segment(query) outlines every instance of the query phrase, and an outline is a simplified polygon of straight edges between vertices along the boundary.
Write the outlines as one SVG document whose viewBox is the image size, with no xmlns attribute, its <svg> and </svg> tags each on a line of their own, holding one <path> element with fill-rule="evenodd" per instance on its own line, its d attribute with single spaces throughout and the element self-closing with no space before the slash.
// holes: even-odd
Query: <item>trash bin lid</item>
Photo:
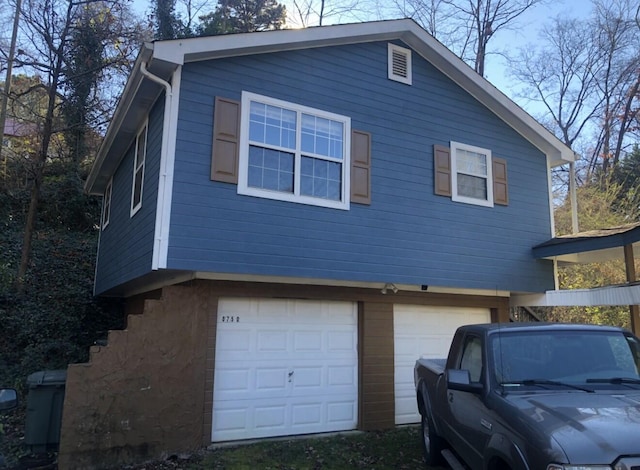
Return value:
<svg viewBox="0 0 640 470">
<path fill-rule="evenodd" d="M 46 371 L 40 371 L 30 374 L 27 378 L 27 386 L 34 387 L 44 385 L 64 385 L 66 382 L 67 370 L 48 370 Z"/>
</svg>

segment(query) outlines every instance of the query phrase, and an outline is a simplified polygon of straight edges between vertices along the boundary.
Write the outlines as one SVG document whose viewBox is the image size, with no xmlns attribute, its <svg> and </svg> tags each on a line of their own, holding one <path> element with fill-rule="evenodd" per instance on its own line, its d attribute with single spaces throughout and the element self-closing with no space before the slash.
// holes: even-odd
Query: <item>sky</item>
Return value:
<svg viewBox="0 0 640 470">
<path fill-rule="evenodd" d="M 490 53 L 504 49 L 515 52 L 517 48 L 535 47 L 539 33 L 545 24 L 555 17 L 560 16 L 582 18 L 587 17 L 592 9 L 589 0 L 550 0 L 544 5 L 539 5 L 525 12 L 517 21 L 517 28 L 498 32 L 492 39 L 490 43 Z M 497 55 L 490 55 L 487 60 L 485 70 L 486 77 L 490 82 L 504 93 L 511 97 L 514 87 L 509 76 L 509 64 L 505 58 Z"/>
<path fill-rule="evenodd" d="M 506 50 L 514 54 L 517 48 L 535 46 L 539 32 L 545 23 L 559 15 L 570 17 L 586 17 L 591 9 L 591 2 L 587 0 L 544 0 L 543 4 L 537 5 L 520 16 L 512 28 L 498 31 L 491 40 L 489 44 L 489 52 L 493 53 Z M 525 103 L 516 96 L 516 89 L 509 76 L 509 65 L 507 60 L 499 54 L 489 54 L 486 59 L 485 76 L 491 83 L 508 96 L 526 109 L 534 105 L 530 103 Z M 153 0 L 134 0 L 133 4 L 136 11 L 142 14 L 148 13 Z M 293 0 L 278 0 L 286 5 L 289 12 L 294 11 Z M 369 19 L 374 20 L 379 19 L 379 13 L 371 11 Z M 395 0 L 377 0 L 382 5 L 387 5 Z M 342 17 L 341 22 L 354 22 L 353 18 Z M 210 5 L 215 5 L 217 0 L 210 0 Z M 209 7 L 206 12 L 214 9 Z M 340 0 L 330 0 L 334 3 Z M 176 3 L 180 5 L 180 0 Z"/>
</svg>

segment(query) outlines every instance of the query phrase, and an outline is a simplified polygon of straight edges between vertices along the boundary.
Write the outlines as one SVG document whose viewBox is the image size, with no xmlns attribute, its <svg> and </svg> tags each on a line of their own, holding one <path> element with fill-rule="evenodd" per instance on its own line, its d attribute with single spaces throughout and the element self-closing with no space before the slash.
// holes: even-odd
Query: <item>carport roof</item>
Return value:
<svg viewBox="0 0 640 470">
<path fill-rule="evenodd" d="M 576 263 L 580 264 L 607 261 L 613 259 L 625 259 L 624 246 L 631 245 L 636 250 L 640 249 L 640 222 L 620 226 L 582 232 L 555 237 L 533 248 L 533 255 L 539 259 L 555 259 L 561 263 L 571 264 Z"/>
</svg>

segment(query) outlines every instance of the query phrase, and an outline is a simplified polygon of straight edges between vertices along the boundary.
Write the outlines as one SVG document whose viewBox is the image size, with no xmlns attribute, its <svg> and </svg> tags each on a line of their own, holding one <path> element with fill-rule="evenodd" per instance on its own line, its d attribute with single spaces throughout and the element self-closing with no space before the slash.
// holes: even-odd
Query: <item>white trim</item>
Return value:
<svg viewBox="0 0 640 470">
<path fill-rule="evenodd" d="M 111 201 L 112 203 L 113 178 L 112 176 L 107 184 L 103 198 L 101 225 L 101 230 L 103 230 L 109 225 L 112 208 Z M 108 206 L 108 214 L 106 209 Z"/>
<path fill-rule="evenodd" d="M 242 94 L 239 161 L 238 182 L 237 190 L 238 194 L 337 209 L 350 210 L 350 149 L 351 121 L 349 117 L 249 92 L 243 90 Z M 249 136 L 250 106 L 251 100 L 297 112 L 296 144 L 294 170 L 294 193 L 287 193 L 248 186 Z M 300 120 L 302 112 L 343 123 L 344 128 L 342 160 L 335 160 L 342 165 L 341 201 L 337 201 L 309 196 L 300 195 L 300 163 L 301 159 L 300 144 Z"/>
<path fill-rule="evenodd" d="M 494 207 L 493 194 L 492 156 L 491 150 L 457 142 L 451 140 L 450 144 L 451 154 L 451 168 L 452 190 L 452 200 L 458 202 L 489 207 Z M 487 175 L 474 175 L 480 176 L 486 179 L 487 187 L 487 200 L 458 195 L 457 179 L 458 175 L 457 166 L 457 150 L 462 150 L 482 154 L 486 156 L 487 171 Z"/>
<path fill-rule="evenodd" d="M 144 123 L 140 130 L 137 133 L 134 142 L 133 176 L 132 181 L 130 213 L 130 217 L 132 217 L 141 209 L 144 191 L 144 182 L 146 166 L 146 152 L 148 145 L 148 119 L 145 119 Z M 136 175 L 140 170 L 142 174 L 140 185 L 140 199 L 134 207 Z M 143 163 L 139 164 L 138 152 L 140 136 L 144 133 L 144 142 L 142 162 Z"/>
<path fill-rule="evenodd" d="M 176 69 L 173 75 L 171 84 L 158 81 L 165 86 L 165 106 L 163 120 L 163 130 L 156 212 L 154 242 L 152 258 L 152 270 L 163 269 L 167 267 L 172 195 L 175 164 L 175 154 L 180 93 L 180 87 L 182 66 Z"/>
<path fill-rule="evenodd" d="M 388 79 L 396 81 L 409 85 L 412 85 L 412 53 L 411 49 L 405 48 L 392 43 L 388 43 Z M 395 73 L 394 60 L 393 61 L 394 54 L 399 54 L 406 59 L 406 76 Z"/>
</svg>

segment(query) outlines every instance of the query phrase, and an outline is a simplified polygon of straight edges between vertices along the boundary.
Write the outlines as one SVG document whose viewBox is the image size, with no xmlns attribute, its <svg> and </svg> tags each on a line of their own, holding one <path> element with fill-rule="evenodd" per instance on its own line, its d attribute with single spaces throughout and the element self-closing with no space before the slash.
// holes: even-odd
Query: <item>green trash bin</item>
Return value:
<svg viewBox="0 0 640 470">
<path fill-rule="evenodd" d="M 67 371 L 63 370 L 51 370 L 49 371 L 41 371 L 30 374 L 27 379 L 28 390 L 25 429 L 25 444 L 32 454 L 40 454 L 57 450 L 59 445 L 63 405 Z"/>
</svg>

